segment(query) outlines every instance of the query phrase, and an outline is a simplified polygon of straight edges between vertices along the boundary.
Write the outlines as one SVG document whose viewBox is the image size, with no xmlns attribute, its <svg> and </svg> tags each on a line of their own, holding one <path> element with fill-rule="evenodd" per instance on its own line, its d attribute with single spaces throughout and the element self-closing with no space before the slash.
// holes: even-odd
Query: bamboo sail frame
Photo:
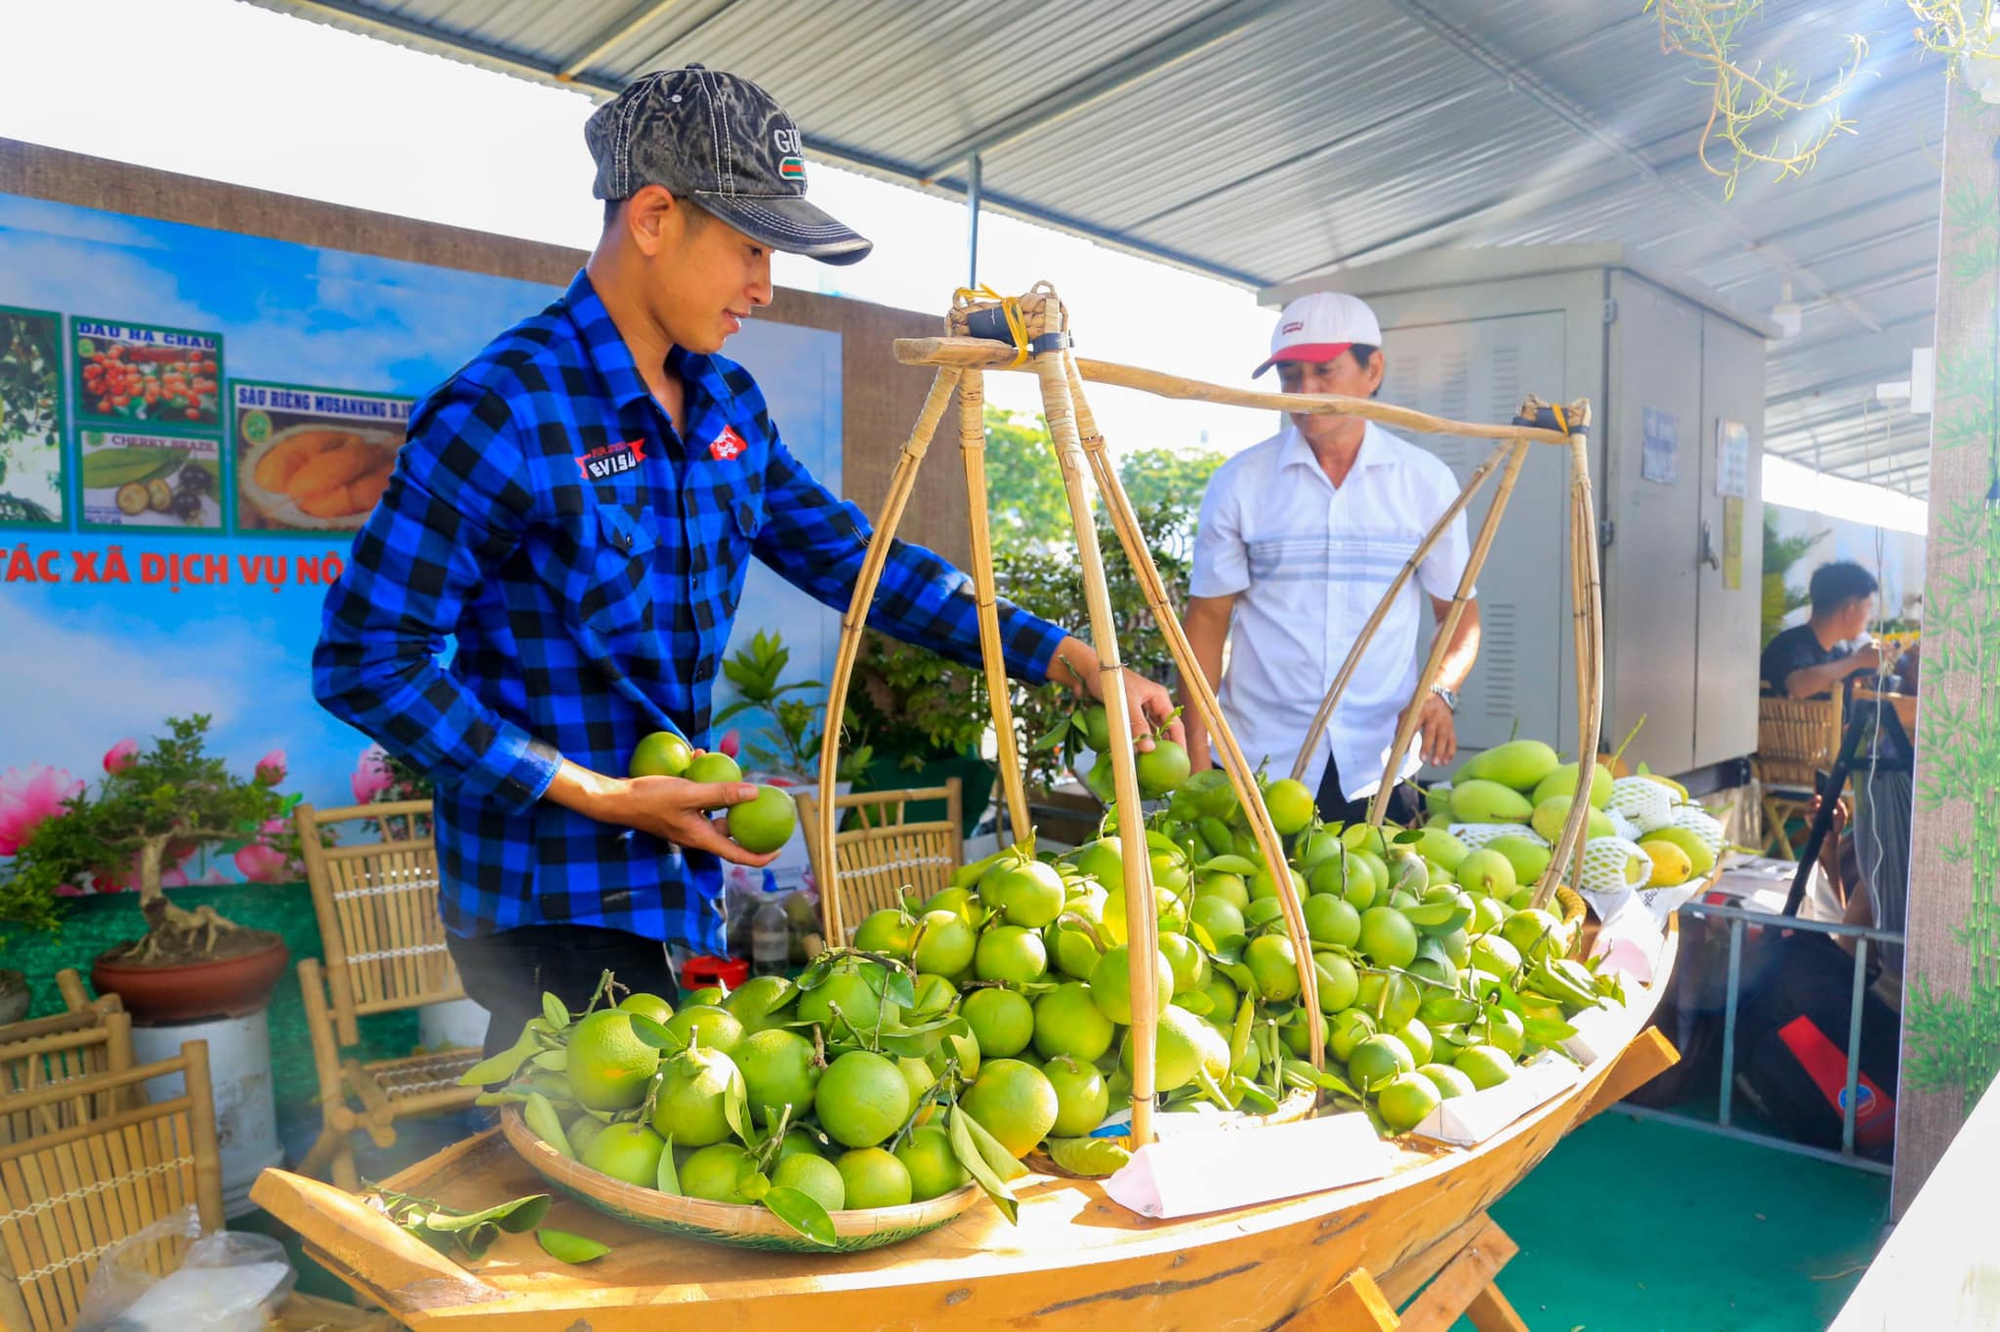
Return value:
<svg viewBox="0 0 2000 1332">
<path fill-rule="evenodd" d="M 1595 533 L 1582 432 L 1588 404 L 1573 405 L 1577 434 L 1523 423 L 1498 426 L 1451 421 L 1368 399 L 1244 391 L 1153 371 L 1074 357 L 1067 349 L 1067 313 L 1046 282 L 1006 307 L 1016 344 L 963 335 L 976 317 L 996 318 L 1003 307 L 960 295 L 948 321 L 952 336 L 896 340 L 898 361 L 936 367 L 933 387 L 901 455 L 846 616 L 828 698 L 829 717 L 842 717 L 866 618 L 917 471 L 953 393 L 959 394 L 959 433 L 968 489 L 982 661 L 993 703 L 1004 795 L 1018 837 L 1028 818 L 999 637 L 984 467 L 983 373 L 987 369 L 1022 369 L 1037 376 L 1077 544 L 1107 713 L 1125 716 L 1125 677 L 1088 493 L 1093 483 L 1198 711 L 1206 723 L 1263 858 L 1273 867 L 1286 866 L 1282 843 L 1266 811 L 1253 774 L 1190 647 L 1087 402 L 1086 380 L 1139 389 L 1160 396 L 1298 413 L 1350 415 L 1412 430 L 1497 440 L 1498 444 L 1395 580 L 1356 644 L 1314 722 L 1311 750 L 1391 602 L 1435 542 L 1497 469 L 1503 479 L 1419 684 L 1418 699 L 1429 691 L 1531 442 L 1570 446 L 1573 512 L 1590 519 L 1582 530 Z M 1133 1007 L 1133 1144 L 1151 1142 L 1157 955 L 1152 949 L 1130 952 Z M 1315 1066 L 1324 1066 L 1324 1020 L 1317 1001 L 1317 977 L 1300 899 L 1289 874 L 1271 874 L 1295 954 Z M 1585 664 L 1601 650 L 1594 547 L 1581 555 L 1573 529 L 1571 554 L 1580 681 L 1599 679 Z M 1120 830 L 1144 826 L 1133 738 L 1128 728 L 1112 727 L 1114 805 Z M 1122 856 L 1128 939 L 1155 938 L 1157 922 L 1150 858 Z M 835 867 L 823 897 L 828 938 L 846 937 Z M 1594 757 L 1601 689 L 1580 689 L 1581 726 Z M 825 801 L 814 831 L 826 865 L 833 866 L 834 804 Z M 834 789 L 840 728 L 833 726 L 821 753 L 821 789 Z M 1577 847 L 1587 802 L 1572 809 L 1562 845 Z M 1390 772 L 1399 766 L 1414 727 L 1401 726 Z M 1378 825 L 1392 780 L 1386 775 L 1370 817 Z M 1533 421 L 1540 406 L 1531 399 L 1522 416 Z M 1536 900 L 1553 891 L 1551 875 Z"/>
</svg>

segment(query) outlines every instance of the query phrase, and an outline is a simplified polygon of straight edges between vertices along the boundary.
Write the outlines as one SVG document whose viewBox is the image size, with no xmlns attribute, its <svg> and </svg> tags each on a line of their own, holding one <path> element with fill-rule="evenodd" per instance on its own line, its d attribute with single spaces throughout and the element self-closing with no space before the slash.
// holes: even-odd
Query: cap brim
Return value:
<svg viewBox="0 0 2000 1332">
<path fill-rule="evenodd" d="M 801 254 L 835 265 L 851 264 L 868 256 L 873 243 L 801 196 L 768 196 L 753 198 L 715 194 L 694 195 L 702 207 L 744 234 L 778 251 Z"/>
<path fill-rule="evenodd" d="M 1253 378 L 1259 377 L 1280 362 L 1297 361 L 1320 363 L 1333 360 L 1351 348 L 1355 344 L 1350 343 L 1303 344 L 1287 347 L 1273 354 L 1253 372 Z"/>
</svg>

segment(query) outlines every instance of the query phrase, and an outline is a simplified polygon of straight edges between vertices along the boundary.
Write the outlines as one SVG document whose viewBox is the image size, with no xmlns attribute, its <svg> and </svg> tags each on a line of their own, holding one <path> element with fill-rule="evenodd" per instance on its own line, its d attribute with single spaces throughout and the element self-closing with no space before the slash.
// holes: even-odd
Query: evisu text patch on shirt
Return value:
<svg viewBox="0 0 2000 1332">
<path fill-rule="evenodd" d="M 584 477 L 591 480 L 603 480 L 635 469 L 644 459 L 644 439 L 635 439 L 602 446 L 577 457 L 576 461 Z"/>
</svg>

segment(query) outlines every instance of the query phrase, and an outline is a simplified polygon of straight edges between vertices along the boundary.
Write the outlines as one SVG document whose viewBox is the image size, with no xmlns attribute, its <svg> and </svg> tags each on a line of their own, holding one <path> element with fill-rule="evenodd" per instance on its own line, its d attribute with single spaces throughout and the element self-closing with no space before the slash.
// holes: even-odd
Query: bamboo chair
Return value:
<svg viewBox="0 0 2000 1332">
<path fill-rule="evenodd" d="M 381 1148 L 394 1144 L 396 1120 L 471 1106 L 481 1089 L 458 1086 L 457 1078 L 481 1058 L 480 1049 L 464 1047 L 366 1063 L 342 1053 L 360 1042 L 357 1018 L 464 998 L 464 990 L 448 952 L 437 903 L 439 884 L 434 840 L 418 823 L 432 815 L 430 801 L 405 801 L 321 810 L 301 803 L 295 815 L 326 960 L 302 959 L 299 968 L 324 1116 L 323 1131 L 297 1169 L 310 1176 L 330 1167 L 333 1183 L 352 1192 L 358 1185 L 351 1133 L 364 1129 Z M 378 822 L 382 841 L 324 847 L 321 832 L 333 824 Z"/>
<path fill-rule="evenodd" d="M 846 810 L 848 826 L 834 836 L 832 848 L 839 874 L 829 874 L 818 838 L 807 837 L 810 862 L 822 896 L 822 923 L 842 922 L 843 938 L 829 942 L 848 943 L 861 920 L 872 911 L 898 905 L 906 888 L 925 898 L 949 886 L 953 872 L 963 863 L 962 780 L 952 776 L 941 786 L 838 795 L 834 802 L 835 816 Z M 947 810 L 942 820 L 911 822 L 906 819 L 909 801 L 945 800 Z M 819 817 L 819 798 L 812 791 L 796 793 L 802 827 L 814 828 Z M 828 910 L 827 901 L 836 891 L 842 896 L 837 913 Z"/>
<path fill-rule="evenodd" d="M 64 1087 L 47 1087 L 0 1097 L 0 1116 L 30 1115 L 77 1095 L 130 1103 L 145 1080 L 183 1074 L 185 1091 L 176 1097 L 0 1146 L 0 1276 L 0 1325 L 52 1332 L 73 1326 L 98 1261 L 114 1244 L 193 1203 L 204 1231 L 222 1226 L 221 1168 L 206 1042 L 183 1043 L 178 1058 L 93 1076 Z M 163 1273 L 172 1269 L 188 1240 L 178 1235 L 161 1241 L 147 1257 L 148 1269 Z"/>
<path fill-rule="evenodd" d="M 116 994 L 91 1002 L 74 970 L 58 973 L 58 985 L 70 1010 L 61 1014 L 0 1026 L 0 1097 L 77 1084 L 83 1078 L 130 1069 L 134 1061 L 129 1018 Z M 67 1129 L 143 1103 L 143 1091 L 135 1086 L 112 1093 L 76 1093 L 56 1100 L 0 1110 L 0 1146 Z"/>
<path fill-rule="evenodd" d="M 1789 861 L 1797 858 L 1786 828 L 1793 818 L 1806 818 L 1817 791 L 1821 772 L 1831 768 L 1841 735 L 1842 705 L 1838 695 L 1821 699 L 1762 698 L 1759 702 L 1759 739 L 1752 769 L 1759 786 L 1765 849 Z"/>
</svg>

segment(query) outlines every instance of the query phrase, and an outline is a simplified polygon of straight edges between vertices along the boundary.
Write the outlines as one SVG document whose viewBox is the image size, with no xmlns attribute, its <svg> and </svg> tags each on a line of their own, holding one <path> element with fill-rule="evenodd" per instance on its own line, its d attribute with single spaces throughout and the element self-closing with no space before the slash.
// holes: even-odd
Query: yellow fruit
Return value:
<svg viewBox="0 0 2000 1332">
<path fill-rule="evenodd" d="M 595 1012 L 574 1024 L 567 1046 L 567 1079 L 571 1090 L 585 1107 L 592 1109 L 615 1110 L 636 1106 L 643 1100 L 647 1083 L 657 1068 L 661 1052 L 644 1043 L 633 1029 L 629 1013 L 614 1009 Z"/>
<path fill-rule="evenodd" d="M 1690 828 L 1670 827 L 1645 834 L 1640 844 L 1651 856 L 1653 843 L 1665 843 L 1678 848 L 1684 853 L 1690 864 L 1690 877 L 1703 877 L 1714 867 L 1715 855 L 1703 841 Z"/>
<path fill-rule="evenodd" d="M 1643 840 L 1639 844 L 1652 860 L 1652 871 L 1647 887 L 1672 887 L 1685 883 L 1692 873 L 1692 861 L 1684 849 L 1672 842 L 1661 839 Z"/>
</svg>

